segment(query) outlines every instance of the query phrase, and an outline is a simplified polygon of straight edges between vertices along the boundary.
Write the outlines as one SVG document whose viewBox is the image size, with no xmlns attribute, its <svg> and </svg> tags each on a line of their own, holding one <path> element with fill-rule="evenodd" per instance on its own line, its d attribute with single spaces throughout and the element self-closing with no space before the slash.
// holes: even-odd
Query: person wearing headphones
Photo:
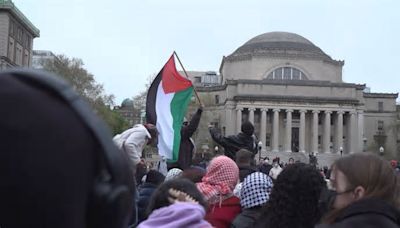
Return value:
<svg viewBox="0 0 400 228">
<path fill-rule="evenodd" d="M 134 191 L 133 178 L 129 165 L 128 158 L 114 145 L 111 135 L 105 125 L 70 87 L 55 76 L 42 72 L 27 70 L 13 70 L 0 73 L 0 139 L 0 227 L 4 228 L 25 227 L 47 227 L 70 228 L 98 227 L 117 228 L 127 227 L 132 212 Z"/>
</svg>

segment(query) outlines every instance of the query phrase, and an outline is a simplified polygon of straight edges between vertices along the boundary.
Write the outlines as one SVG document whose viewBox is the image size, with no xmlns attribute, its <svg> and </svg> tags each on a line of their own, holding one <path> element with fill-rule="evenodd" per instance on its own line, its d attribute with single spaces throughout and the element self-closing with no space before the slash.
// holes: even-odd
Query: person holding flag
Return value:
<svg viewBox="0 0 400 228">
<path fill-rule="evenodd" d="M 175 51 L 161 70 L 152 83 L 147 94 L 146 107 L 146 121 L 156 126 L 159 133 L 158 138 L 158 150 L 162 160 L 166 159 L 171 163 L 176 163 L 182 166 L 189 166 L 187 160 L 191 161 L 192 151 L 185 151 L 188 149 L 183 146 L 181 151 L 181 140 L 190 140 L 190 137 L 196 129 L 199 121 L 202 110 L 202 107 L 197 111 L 198 117 L 195 117 L 192 128 L 189 133 L 189 137 L 182 138 L 182 124 L 191 98 L 194 91 L 198 99 L 201 107 L 202 106 L 199 98 L 194 88 L 192 83 L 189 79 L 182 76 L 177 70 L 175 64 L 175 58 L 176 54 Z M 187 72 L 183 69 L 185 73 Z"/>
</svg>

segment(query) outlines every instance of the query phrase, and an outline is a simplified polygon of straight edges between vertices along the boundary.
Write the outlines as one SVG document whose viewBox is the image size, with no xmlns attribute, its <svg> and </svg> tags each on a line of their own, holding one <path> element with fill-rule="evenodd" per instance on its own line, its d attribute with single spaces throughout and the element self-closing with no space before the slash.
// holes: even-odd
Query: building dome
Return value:
<svg viewBox="0 0 400 228">
<path fill-rule="evenodd" d="M 123 100 L 121 104 L 122 109 L 123 108 L 126 107 L 133 107 L 134 105 L 133 106 L 133 101 L 131 99 L 127 98 Z"/>
<path fill-rule="evenodd" d="M 229 60 L 233 60 L 239 57 L 248 57 L 264 55 L 283 55 L 287 54 L 296 55 L 305 55 L 313 57 L 331 58 L 322 51 L 322 50 L 307 39 L 297 34 L 286 32 L 269 32 L 257 36 L 251 39 L 237 49 L 237 50 L 227 57 Z"/>
</svg>

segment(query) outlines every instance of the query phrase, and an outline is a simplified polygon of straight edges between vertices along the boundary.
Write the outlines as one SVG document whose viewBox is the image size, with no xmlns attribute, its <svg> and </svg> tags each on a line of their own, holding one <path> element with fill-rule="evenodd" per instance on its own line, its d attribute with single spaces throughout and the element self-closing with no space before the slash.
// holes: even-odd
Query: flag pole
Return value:
<svg viewBox="0 0 400 228">
<path fill-rule="evenodd" d="M 177 59 L 181 66 L 184 72 L 185 76 L 189 79 L 189 77 L 185 69 L 178 56 L 176 52 L 174 50 L 173 54 L 177 57 Z M 193 89 L 195 93 L 195 95 L 196 97 L 199 102 L 199 104 L 203 107 L 204 107 L 203 103 L 202 103 L 198 94 L 194 86 L 193 85 Z"/>
</svg>

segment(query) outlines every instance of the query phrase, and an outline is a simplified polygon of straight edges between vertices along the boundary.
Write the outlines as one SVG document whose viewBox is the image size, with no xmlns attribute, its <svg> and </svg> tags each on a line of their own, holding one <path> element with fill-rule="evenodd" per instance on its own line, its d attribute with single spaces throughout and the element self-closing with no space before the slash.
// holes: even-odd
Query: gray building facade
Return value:
<svg viewBox="0 0 400 228">
<path fill-rule="evenodd" d="M 365 84 L 346 83 L 342 79 L 342 69 L 345 62 L 333 59 L 310 41 L 300 35 L 284 32 L 270 32 L 255 37 L 251 39 L 228 56 L 224 56 L 220 67 L 219 84 L 204 86 L 196 75 L 191 75 L 191 79 L 206 102 L 208 121 L 217 123 L 225 135 L 238 134 L 242 122 L 248 120 L 254 123 L 256 135 L 262 143 L 261 157 L 267 156 L 271 157 L 280 156 L 285 163 L 289 157 L 304 161 L 308 160 L 308 155 L 312 153 L 316 154 L 320 165 L 330 165 L 333 160 L 342 155 L 367 151 L 377 153 L 389 159 L 399 158 L 397 128 L 393 126 L 397 120 L 396 103 L 398 93 L 375 93 L 367 92 Z M 378 153 L 380 147 L 384 147 L 384 153 Z"/>
<path fill-rule="evenodd" d="M 31 67 L 33 39 L 40 36 L 40 32 L 24 15 L 14 4 L 11 0 L 0 0 L 0 69 L 4 69 L 17 66 L 22 67 Z"/>
</svg>

